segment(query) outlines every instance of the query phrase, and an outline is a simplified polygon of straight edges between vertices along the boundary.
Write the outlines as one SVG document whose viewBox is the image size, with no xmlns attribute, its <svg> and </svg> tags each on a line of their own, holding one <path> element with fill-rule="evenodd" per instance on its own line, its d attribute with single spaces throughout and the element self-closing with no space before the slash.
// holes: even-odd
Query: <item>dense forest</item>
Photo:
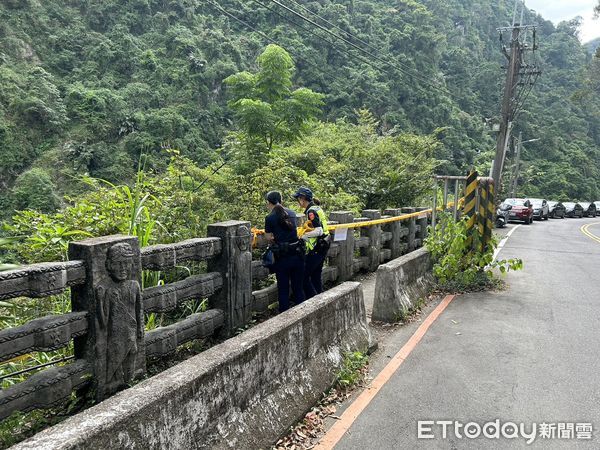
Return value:
<svg viewBox="0 0 600 450">
<path fill-rule="evenodd" d="M 200 233 L 208 221 L 236 217 L 260 220 L 263 193 L 273 187 L 288 193 L 300 183 L 311 185 L 331 209 L 403 205 L 423 199 L 431 172 L 459 174 L 474 166 L 487 173 L 492 159 L 496 136 L 488 124 L 498 121 L 505 62 L 496 28 L 510 24 L 513 14 L 513 1 L 455 0 L 299 0 L 284 3 L 314 21 L 308 24 L 282 6 L 268 0 L 60 0 L 6 0 L 0 6 L 0 212 L 6 221 L 4 233 L 50 238 L 62 245 L 69 237 L 131 230 L 125 185 L 133 186 L 146 201 L 148 221 L 163 241 Z M 524 103 L 513 133 L 531 141 L 524 149 L 519 193 L 558 199 L 596 200 L 600 199 L 600 56 L 578 41 L 578 20 L 554 24 L 525 10 L 525 22 L 537 24 L 537 62 L 544 73 Z M 58 256 L 49 247 L 32 241 L 22 259 L 47 259 Z M 347 39 L 345 43 L 315 26 L 314 22 Z"/>
</svg>

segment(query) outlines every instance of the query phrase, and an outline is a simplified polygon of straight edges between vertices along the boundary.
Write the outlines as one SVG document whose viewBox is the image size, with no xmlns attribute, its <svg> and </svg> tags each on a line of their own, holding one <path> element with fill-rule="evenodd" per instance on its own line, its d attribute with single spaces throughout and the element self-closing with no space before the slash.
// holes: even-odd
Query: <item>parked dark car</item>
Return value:
<svg viewBox="0 0 600 450">
<path fill-rule="evenodd" d="M 529 198 L 533 208 L 533 218 L 537 220 L 548 220 L 549 214 L 549 208 L 547 200 L 543 199 L 533 198 Z"/>
<path fill-rule="evenodd" d="M 549 211 L 549 217 L 552 218 L 565 218 L 566 212 L 564 205 L 560 202 L 552 201 L 548 201 Z"/>
<path fill-rule="evenodd" d="M 567 202 L 563 203 L 564 207 L 565 207 L 566 217 L 575 218 L 579 218 L 583 217 L 583 210 L 582 206 L 578 203 L 572 202 Z"/>
<path fill-rule="evenodd" d="M 528 199 L 512 198 L 508 198 L 503 203 L 511 206 L 509 213 L 509 220 L 514 221 L 522 221 L 526 224 L 531 224 L 533 221 L 533 209 L 531 203 Z"/>
<path fill-rule="evenodd" d="M 594 203 L 582 202 L 579 204 L 582 206 L 583 210 L 583 216 L 586 217 L 595 217 L 596 215 L 596 206 Z"/>
<path fill-rule="evenodd" d="M 597 216 L 600 215 L 600 201 L 595 201 L 594 203 L 596 206 L 596 214 Z"/>
</svg>

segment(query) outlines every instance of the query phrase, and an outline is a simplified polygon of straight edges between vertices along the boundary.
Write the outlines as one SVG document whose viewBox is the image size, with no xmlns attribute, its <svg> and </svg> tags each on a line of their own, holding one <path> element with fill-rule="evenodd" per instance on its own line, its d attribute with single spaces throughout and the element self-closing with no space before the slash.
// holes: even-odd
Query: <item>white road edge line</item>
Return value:
<svg viewBox="0 0 600 450">
<path fill-rule="evenodd" d="M 493 261 L 495 261 L 499 253 L 502 249 L 505 244 L 514 231 L 519 228 L 522 224 L 517 224 L 519 225 L 514 226 L 507 234 L 499 243 L 493 255 Z"/>
</svg>

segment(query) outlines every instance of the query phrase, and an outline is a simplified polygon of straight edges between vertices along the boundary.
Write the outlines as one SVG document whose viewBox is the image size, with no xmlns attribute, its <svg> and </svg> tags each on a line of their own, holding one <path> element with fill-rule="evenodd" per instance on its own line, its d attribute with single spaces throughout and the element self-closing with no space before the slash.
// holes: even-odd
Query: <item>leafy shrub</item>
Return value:
<svg viewBox="0 0 600 450">
<path fill-rule="evenodd" d="M 12 191 L 13 207 L 18 210 L 32 209 L 44 212 L 52 212 L 58 209 L 60 205 L 60 201 L 58 197 L 55 193 L 55 187 L 49 175 L 42 169 L 38 168 L 34 168 L 18 176 Z"/>
<path fill-rule="evenodd" d="M 493 269 L 498 269 L 502 274 L 512 270 L 520 270 L 523 266 L 522 259 L 494 260 L 493 255 L 498 243 L 494 236 L 484 251 L 472 250 L 469 245 L 467 227 L 467 217 L 455 222 L 450 214 L 441 214 L 435 228 L 429 235 L 425 242 L 426 247 L 431 253 L 434 263 L 433 271 L 436 278 L 442 287 L 452 291 L 475 290 L 492 286 L 494 279 Z"/>
<path fill-rule="evenodd" d="M 353 387 L 363 381 L 365 376 L 365 369 L 368 362 L 368 356 L 360 351 L 356 351 L 352 352 L 345 352 L 342 366 L 337 375 L 337 382 L 341 388 L 345 389 Z"/>
</svg>

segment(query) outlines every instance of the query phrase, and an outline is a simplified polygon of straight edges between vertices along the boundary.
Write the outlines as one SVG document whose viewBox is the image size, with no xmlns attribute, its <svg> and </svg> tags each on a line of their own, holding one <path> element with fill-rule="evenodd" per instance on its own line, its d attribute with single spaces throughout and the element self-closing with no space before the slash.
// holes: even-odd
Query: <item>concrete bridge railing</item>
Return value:
<svg viewBox="0 0 600 450">
<path fill-rule="evenodd" d="M 40 318 L 21 326 L 0 331 L 0 362 L 38 351 L 53 351 L 74 344 L 74 354 L 69 363 L 38 372 L 22 382 L 0 391 L 0 421 L 15 412 L 55 406 L 69 398 L 74 390 L 79 395 L 90 395 L 101 402 L 146 373 L 147 358 L 159 358 L 173 352 L 183 343 L 217 334 L 226 338 L 251 321 L 253 312 L 265 312 L 269 305 L 277 301 L 277 288 L 275 284 L 261 290 L 252 290 L 253 282 L 266 279 L 270 273 L 252 258 L 252 238 L 249 221 L 228 221 L 208 226 L 208 237 L 140 248 L 136 237 L 127 236 L 108 236 L 69 243 L 69 262 L 37 264 L 0 273 L 0 301 L 20 297 L 40 298 L 58 294 L 70 289 L 72 312 Z M 331 245 L 323 275 L 324 281 L 331 284 L 350 280 L 357 272 L 377 271 L 378 265 L 421 247 L 427 232 L 427 215 L 417 218 L 348 230 L 346 238 Z M 186 300 L 208 298 L 209 310 L 191 315 L 171 325 L 145 332 L 144 313 L 171 311 Z M 166 271 L 187 262 L 206 262 L 205 272 L 168 284 L 142 288 L 142 271 Z M 414 212 L 415 208 L 384 210 L 366 210 L 357 218 L 345 211 L 330 213 L 331 223 L 351 223 Z M 257 248 L 267 247 L 264 239 L 258 238 Z"/>
</svg>

